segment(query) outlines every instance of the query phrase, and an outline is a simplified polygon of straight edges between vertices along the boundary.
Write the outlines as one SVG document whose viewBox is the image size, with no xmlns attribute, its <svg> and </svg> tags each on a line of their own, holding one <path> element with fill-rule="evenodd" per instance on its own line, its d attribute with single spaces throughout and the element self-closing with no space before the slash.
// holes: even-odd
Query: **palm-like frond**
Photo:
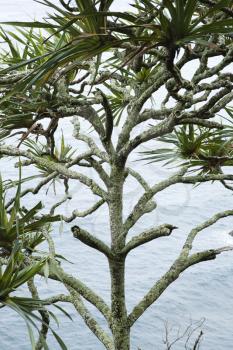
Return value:
<svg viewBox="0 0 233 350">
<path fill-rule="evenodd" d="M 38 40 L 38 35 L 30 29 L 26 35 L 26 46 L 24 50 L 24 58 L 19 63 L 2 70 L 1 75 L 14 70 L 18 70 L 24 67 L 35 67 L 29 73 L 18 82 L 16 90 L 9 92 L 7 96 L 11 96 L 17 91 L 28 89 L 36 84 L 47 82 L 58 69 L 66 68 L 77 72 L 77 66 L 90 59 L 95 59 L 97 72 L 100 62 L 101 54 L 116 47 L 121 47 L 124 42 L 132 41 L 145 49 L 155 46 L 164 46 L 174 51 L 186 43 L 191 41 L 203 43 L 208 41 L 209 34 L 220 33 L 226 34 L 233 32 L 233 18 L 218 20 L 204 24 L 203 22 L 224 7 L 230 4 L 230 0 L 222 0 L 200 16 L 198 1 L 194 0 L 177 0 L 173 1 L 167 0 L 162 3 L 155 1 L 142 0 L 140 4 L 136 3 L 134 7 L 138 9 L 139 13 L 111 12 L 110 7 L 113 1 L 106 1 L 96 2 L 92 0 L 76 0 L 74 11 L 67 10 L 67 6 L 62 8 L 47 0 L 39 1 L 55 12 L 54 16 L 50 14 L 44 22 L 12 22 L 8 24 L 32 28 L 44 28 L 51 40 L 43 39 L 38 51 L 34 45 Z M 17 61 L 19 57 L 19 51 L 12 46 L 11 40 L 6 39 L 10 48 L 12 57 Z M 76 62 L 76 66 L 72 65 L 68 68 L 70 62 Z M 37 57 L 31 55 L 36 52 Z M 108 20 L 113 17 L 113 22 Z M 132 52 L 129 59 L 133 57 Z M 27 59 L 27 55 L 32 56 Z"/>
<path fill-rule="evenodd" d="M 113 116 L 115 124 L 118 125 L 122 115 L 124 111 L 128 104 L 128 102 L 125 98 L 125 93 L 124 95 L 123 91 L 118 90 L 109 84 L 108 83 L 104 83 L 105 87 L 107 88 L 110 93 L 107 97 L 109 102 L 110 106 Z M 105 113 L 103 113 L 104 109 L 102 108 L 98 110 L 98 111 L 100 118 L 100 119 L 105 120 Z"/>
<path fill-rule="evenodd" d="M 36 61 L 33 56 L 28 60 L 23 61 L 14 67 L 15 70 L 31 64 L 38 64 L 39 60 L 45 59 L 44 63 L 40 64 L 40 68 L 36 69 L 20 82 L 21 87 L 32 85 L 43 77 L 44 81 L 48 79 L 58 67 L 62 67 L 71 61 L 87 59 L 99 55 L 104 51 L 112 47 L 112 38 L 108 37 L 102 38 L 107 35 L 105 27 L 106 21 L 106 17 L 105 13 L 110 5 L 111 1 L 107 2 L 102 6 L 101 11 L 98 11 L 92 0 L 77 2 L 77 10 L 79 14 L 75 15 L 63 10 L 49 1 L 45 0 L 41 3 L 56 11 L 56 15 L 49 15 L 51 21 L 57 25 L 51 24 L 50 28 L 47 21 L 44 25 L 40 22 L 35 23 L 15 22 L 11 22 L 12 25 L 34 28 L 37 26 L 47 31 L 49 37 L 55 38 L 59 35 L 60 41 L 59 45 L 54 45 L 52 49 L 47 44 L 52 41 L 43 39 L 43 43 L 47 43 L 46 50 L 46 55 L 41 51 Z M 10 67 L 2 71 L 3 74 L 13 69 Z M 34 43 L 29 42 L 30 45 Z"/>
<path fill-rule="evenodd" d="M 30 152 L 36 156 L 40 157 L 44 155 L 49 159 L 54 161 L 55 159 L 60 162 L 66 162 L 72 159 L 72 157 L 75 153 L 76 151 L 68 144 L 66 144 L 65 139 L 63 133 L 62 134 L 60 141 L 60 146 L 55 147 L 53 158 L 46 154 L 47 149 L 45 144 L 38 142 L 33 141 L 35 140 L 29 139 L 24 141 L 23 144 L 27 147 Z M 46 169 L 42 168 L 40 168 L 44 170 Z"/>
<path fill-rule="evenodd" d="M 25 321 L 28 329 L 29 335 L 31 341 L 32 349 L 35 350 L 35 341 L 33 332 L 33 328 L 39 331 L 37 324 L 39 322 L 45 323 L 35 312 L 44 310 L 46 304 L 43 301 L 31 298 L 11 296 L 11 294 L 24 284 L 35 276 L 43 267 L 46 260 L 41 261 L 27 266 L 24 265 L 24 257 L 20 249 L 21 248 L 18 241 L 14 246 L 7 264 L 4 268 L 0 264 L 0 307 L 9 307 L 19 314 Z M 67 350 L 67 349 L 64 343 L 54 330 L 47 325 L 51 330 L 62 350 Z M 48 347 L 44 339 L 45 346 L 48 350 Z"/>
<path fill-rule="evenodd" d="M 40 142 L 35 142 L 34 140 L 30 139 L 25 140 L 23 143 L 34 156 L 46 158 L 45 159 L 61 163 L 66 163 L 72 160 L 72 158 L 76 151 L 73 147 L 66 143 L 63 133 L 60 141 L 60 145 L 56 145 L 52 157 L 49 153 L 46 145 Z M 37 164 L 34 165 L 39 170 L 39 174 L 34 176 L 37 178 L 46 177 L 50 175 L 50 173 L 47 168 Z M 48 190 L 51 184 L 53 185 L 54 192 L 56 192 L 56 182 L 60 182 L 60 179 L 65 180 L 63 176 L 58 175 L 48 182 Z M 29 182 L 31 179 L 29 176 L 28 178 Z M 27 181 L 27 179 L 22 179 L 23 181 Z"/>
<path fill-rule="evenodd" d="M 142 157 L 141 160 L 145 160 L 151 162 L 158 162 L 162 161 L 166 165 L 174 163 L 189 165 L 190 168 L 198 167 L 202 172 L 220 172 L 222 166 L 226 166 L 233 165 L 233 149 L 232 145 L 233 141 L 233 133 L 225 132 L 223 135 L 221 131 L 215 131 L 202 127 L 195 127 L 191 125 L 188 126 L 184 126 L 174 132 L 171 135 L 156 139 L 157 140 L 170 146 L 166 148 L 158 147 L 158 149 L 141 152 Z"/>
<path fill-rule="evenodd" d="M 34 249 L 36 243 L 40 244 L 43 240 L 43 238 L 40 234 L 40 230 L 46 225 L 52 222 L 61 220 L 59 216 L 51 217 L 53 216 L 43 216 L 40 218 L 37 217 L 38 211 L 42 209 L 42 202 L 37 203 L 34 207 L 29 210 L 23 210 L 20 206 L 21 181 L 19 181 L 18 187 L 13 206 L 10 211 L 10 213 L 7 212 L 5 201 L 5 192 L 2 179 L 0 177 L 0 247 L 4 249 L 5 252 L 11 253 L 13 247 L 16 240 L 20 241 L 26 249 Z M 29 239 L 29 235 L 32 235 L 35 234 L 35 239 Z M 26 239 L 24 243 L 24 238 Z"/>
<path fill-rule="evenodd" d="M 151 14 L 154 14 L 155 20 L 147 24 L 140 24 L 140 26 L 149 28 L 152 31 L 151 38 L 154 38 L 156 45 L 163 45 L 168 46 L 179 45 L 186 42 L 202 39 L 203 37 L 212 33 L 232 33 L 233 23 L 232 19 L 214 21 L 212 24 L 203 24 L 204 20 L 215 13 L 224 6 L 229 6 L 231 1 L 225 0 L 220 1 L 205 13 L 201 15 L 198 10 L 199 9 L 197 0 L 178 0 L 172 1 L 168 0 L 164 0 L 162 5 L 158 6 L 158 2 L 151 2 L 147 0 L 142 0 L 141 3 L 143 4 L 145 12 L 149 10 Z"/>
<path fill-rule="evenodd" d="M 19 249 L 19 242 L 13 248 L 11 255 L 9 259 L 8 263 L 5 268 L 1 273 L 0 284 L 0 301 L 3 302 L 7 299 L 10 293 L 14 291 L 19 287 L 26 282 L 41 270 L 42 266 L 44 265 L 44 261 L 22 268 L 23 260 L 23 256 Z"/>
</svg>

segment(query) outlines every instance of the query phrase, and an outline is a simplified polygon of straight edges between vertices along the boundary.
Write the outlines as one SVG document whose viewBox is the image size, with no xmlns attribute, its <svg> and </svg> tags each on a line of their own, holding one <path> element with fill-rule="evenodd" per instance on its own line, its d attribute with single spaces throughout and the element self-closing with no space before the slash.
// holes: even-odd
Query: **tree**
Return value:
<svg viewBox="0 0 233 350">
<path fill-rule="evenodd" d="M 64 184 L 65 198 L 54 204 L 47 215 L 53 222 L 55 209 L 64 223 L 73 222 L 72 233 L 75 238 L 103 254 L 108 261 L 111 280 L 111 305 L 107 304 L 96 292 L 64 270 L 61 261 L 56 255 L 54 244 L 49 231 L 43 232 L 43 238 L 48 242 L 49 254 L 45 269 L 36 272 L 61 283 L 67 288 L 67 294 L 54 296 L 47 303 L 70 302 L 87 325 L 108 350 L 130 350 L 130 329 L 143 314 L 181 274 L 195 264 L 215 259 L 217 255 L 232 248 L 228 246 L 192 253 L 193 242 L 200 231 L 215 224 L 218 220 L 233 215 L 233 209 L 217 213 L 191 230 L 188 234 L 179 255 L 170 268 L 151 288 L 141 301 L 128 314 L 125 297 L 125 268 L 127 255 L 134 249 L 150 241 L 171 235 L 176 228 L 168 222 L 156 227 L 149 228 L 127 241 L 128 233 L 144 215 L 156 209 L 156 195 L 175 184 L 200 185 L 205 182 L 219 182 L 231 191 L 233 177 L 228 167 L 233 165 L 232 142 L 232 74 L 229 69 L 233 56 L 232 36 L 233 30 L 233 12 L 230 1 L 195 0 L 155 1 L 142 0 L 133 2 L 132 10 L 127 13 L 110 11 L 113 1 L 76 0 L 72 6 L 71 1 L 60 0 L 60 7 L 49 1 L 41 1 L 56 12 L 43 22 L 17 22 L 7 23 L 18 27 L 18 32 L 2 30 L 1 35 L 9 49 L 1 53 L 1 137 L 0 156 L 15 158 L 18 166 L 18 156 L 23 169 L 30 165 L 38 169 L 39 181 L 36 186 L 22 190 L 19 197 L 32 193 L 37 196 L 44 187 L 59 180 Z M 128 166 L 129 156 L 149 140 L 154 140 L 154 149 L 141 156 L 152 161 L 174 163 L 177 169 L 173 175 L 158 183 L 148 184 L 141 174 Z M 59 206 L 70 198 L 69 185 L 75 180 L 96 196 L 96 203 L 85 211 L 74 210 L 69 217 L 59 212 Z M 95 232 L 88 232 L 80 227 L 78 218 L 93 214 L 98 210 L 105 210 L 109 217 L 111 242 L 110 246 L 95 236 Z M 133 177 L 143 188 L 144 192 L 127 218 L 123 220 L 124 185 L 127 177 Z M 62 119 L 73 117 L 74 138 L 88 146 L 86 152 L 78 153 L 69 146 L 65 131 L 60 143 L 54 138 Z M 38 241 L 29 250 L 23 245 L 21 251 L 27 264 L 45 259 L 37 252 Z M 88 309 L 89 302 L 103 315 L 110 330 L 111 336 L 102 329 Z M 165 91 L 160 107 L 144 107 L 162 87 Z M 184 78 L 183 69 L 189 62 L 195 62 L 195 73 L 188 79 Z M 94 169 L 100 180 L 95 180 L 85 174 L 85 167 Z M 41 331 L 37 349 L 42 349 L 47 333 L 48 329 Z M 89 123 L 92 133 L 82 134 L 82 119 Z M 10 199 L 4 207 L 9 213 L 14 209 L 14 200 Z M 3 251 L 2 265 L 8 261 L 10 252 Z M 12 146 L 11 136 L 20 137 L 16 146 Z M 114 127 L 119 124 L 120 133 L 113 137 Z M 219 115 L 224 109 L 228 112 L 228 119 Z M 209 66 L 209 58 L 216 58 L 214 66 Z M 44 216 L 38 215 L 31 220 L 43 220 Z M 161 142 L 167 144 L 166 148 L 161 148 Z M 26 235 L 22 230 L 22 243 Z M 20 180 L 25 183 L 30 177 Z M 50 121 L 46 126 L 44 119 Z"/>
</svg>

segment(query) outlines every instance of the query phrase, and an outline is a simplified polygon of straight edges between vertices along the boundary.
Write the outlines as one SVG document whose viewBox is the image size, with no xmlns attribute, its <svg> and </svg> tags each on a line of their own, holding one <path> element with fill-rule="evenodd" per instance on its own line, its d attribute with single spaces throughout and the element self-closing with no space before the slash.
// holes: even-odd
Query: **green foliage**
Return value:
<svg viewBox="0 0 233 350">
<path fill-rule="evenodd" d="M 205 19 L 217 14 L 222 7 L 230 5 L 230 0 L 221 0 L 209 10 L 202 13 L 202 8 L 196 0 L 177 0 L 173 2 L 169 0 L 163 1 L 147 1 L 135 2 L 134 7 L 139 13 L 114 12 L 109 9 L 113 1 L 101 2 L 98 8 L 96 2 L 83 0 L 77 1 L 73 10 L 69 11 L 68 7 L 60 7 L 47 0 L 43 0 L 40 2 L 56 13 L 49 14 L 45 22 L 4 22 L 7 24 L 25 28 L 20 31 L 21 37 L 11 32 L 2 31 L 2 36 L 9 45 L 11 56 L 6 55 L 5 60 L 10 66 L 2 70 L 1 75 L 14 70 L 27 69 L 32 68 L 28 75 L 20 80 L 15 91 L 20 91 L 27 89 L 36 84 L 42 84 L 48 81 L 58 69 L 67 66 L 66 73 L 70 71 L 77 73 L 78 66 L 81 62 L 94 58 L 97 72 L 100 64 L 101 53 L 120 47 L 126 42 L 133 42 L 138 45 L 142 45 L 144 51 L 152 47 L 164 46 L 170 49 L 178 49 L 188 42 L 196 42 L 207 45 L 209 35 L 216 33 L 228 34 L 233 32 L 233 19 L 217 19 L 210 23 L 205 24 Z M 12 42 L 12 38 L 24 45 L 22 55 Z M 134 57 L 137 52 L 128 54 L 125 58 L 126 62 Z M 113 18 L 117 25 L 110 24 L 109 18 Z M 34 33 L 34 28 L 43 29 L 38 33 Z M 28 26 L 29 30 L 24 31 Z"/>
<path fill-rule="evenodd" d="M 123 113 L 128 104 L 128 102 L 129 101 L 125 100 L 125 96 L 123 91 L 118 90 L 109 84 L 108 83 L 104 83 L 105 87 L 110 91 L 110 94 L 107 96 L 110 103 L 110 104 L 114 119 L 116 125 L 118 125 L 122 116 Z M 104 111 L 104 109 L 102 108 L 98 110 L 101 119 L 105 119 L 105 113 L 100 113 Z"/>
<path fill-rule="evenodd" d="M 59 147 L 56 145 L 54 150 L 53 155 L 49 154 L 49 150 L 46 144 L 41 143 L 37 141 L 37 142 L 31 139 L 25 140 L 23 143 L 32 154 L 38 157 L 42 157 L 47 160 L 59 163 L 65 163 L 71 161 L 73 156 L 76 151 L 68 144 L 66 144 L 65 139 L 62 132 L 62 135 Z M 44 178 L 50 175 L 50 171 L 44 166 L 36 164 L 35 166 L 39 171 L 39 175 L 35 175 L 35 177 Z M 53 186 L 54 192 L 56 192 L 56 182 L 60 182 L 60 180 L 67 180 L 63 177 L 59 175 L 53 178 L 48 184 Z M 32 179 L 29 176 L 28 180 Z M 27 179 L 24 180 L 27 181 Z"/>
<path fill-rule="evenodd" d="M 14 246 L 8 262 L 3 272 L 1 266 L 0 279 L 0 303 L 7 303 L 9 294 L 14 291 L 23 284 L 33 277 L 40 271 L 44 264 L 44 261 L 22 268 L 24 258 L 19 249 L 20 245 L 18 241 Z"/>
<path fill-rule="evenodd" d="M 25 264 L 25 252 L 30 255 L 38 245 L 42 243 L 45 239 L 41 229 L 49 230 L 49 223 L 60 220 L 59 216 L 53 217 L 46 215 L 39 218 L 37 214 L 42 208 L 42 203 L 40 202 L 29 210 L 20 207 L 21 185 L 21 175 L 18 183 L 18 187 L 13 205 L 10 210 L 6 208 L 6 192 L 1 176 L 0 179 L 0 240 L 1 256 L 8 260 L 5 266 L 0 263 L 0 307 L 9 307 L 19 314 L 25 320 L 31 341 L 32 349 L 35 349 L 35 342 L 33 330 L 34 327 L 39 333 L 38 322 L 45 323 L 34 311 L 44 311 L 46 305 L 43 301 L 32 298 L 10 296 L 14 292 L 21 286 L 30 280 L 44 268 L 47 263 L 46 259 L 42 259 L 38 262 L 33 262 L 29 264 Z M 50 329 L 55 337 L 59 345 L 63 350 L 67 349 L 64 343 L 57 333 L 47 325 Z M 48 349 L 45 339 L 43 348 Z M 54 317 L 54 313 L 47 311 Z M 63 309 L 60 310 L 67 314 Z"/>
<path fill-rule="evenodd" d="M 41 300 L 31 298 L 11 296 L 10 294 L 17 290 L 21 286 L 33 278 L 43 267 L 46 261 L 45 260 L 25 266 L 24 260 L 24 256 L 21 252 L 20 242 L 16 242 L 13 248 L 7 264 L 4 269 L 0 263 L 0 308 L 5 307 L 9 307 L 19 314 L 25 321 L 27 326 L 30 339 L 31 340 L 32 350 L 35 350 L 35 340 L 33 330 L 34 328 L 39 331 L 37 324 L 38 322 L 45 323 L 34 311 L 41 311 L 45 310 L 46 303 Z M 64 343 L 57 333 L 47 325 L 51 330 L 62 350 L 67 350 L 67 349 Z M 48 350 L 48 347 L 44 339 L 44 348 Z M 66 314 L 66 313 L 62 308 L 61 310 Z M 54 316 L 50 311 L 49 313 Z"/>
<path fill-rule="evenodd" d="M 6 198 L 5 191 L 2 179 L 0 176 L 0 248 L 4 249 L 4 253 L 10 254 L 12 250 L 16 240 L 22 243 L 23 248 L 30 250 L 34 250 L 34 248 L 44 240 L 43 234 L 40 231 L 44 228 L 49 229 L 49 224 L 55 221 L 59 221 L 59 216 L 52 217 L 48 215 L 43 215 L 40 219 L 37 215 L 42 208 L 42 202 L 37 203 L 34 207 L 27 211 L 26 208 L 21 208 L 20 204 L 21 188 L 21 182 L 18 183 L 18 187 L 13 205 L 11 209 L 6 209 Z"/>
<path fill-rule="evenodd" d="M 15 245 L 7 264 L 4 269 L 0 265 L 0 303 L 1 307 L 8 307 L 12 309 L 18 313 L 26 322 L 32 346 L 32 349 L 35 349 L 35 342 L 32 327 L 37 329 L 37 324 L 36 326 L 35 321 L 41 321 L 41 319 L 33 312 L 38 311 L 43 309 L 43 302 L 39 300 L 35 300 L 31 298 L 27 298 L 10 296 L 10 293 L 14 292 L 18 288 L 36 275 L 40 271 L 43 266 L 45 261 L 42 261 L 25 267 L 23 262 L 24 258 L 20 251 L 18 243 L 17 245 Z"/>
<path fill-rule="evenodd" d="M 44 53 L 43 48 L 37 58 L 31 57 L 28 61 L 23 60 L 17 65 L 12 69 L 17 69 L 33 64 L 39 65 L 39 68 L 35 67 L 34 71 L 27 77 L 20 82 L 20 86 L 31 86 L 39 80 L 46 81 L 51 77 L 58 67 L 62 67 L 70 62 L 86 59 L 99 55 L 104 51 L 111 47 L 111 41 L 102 38 L 106 35 L 105 23 L 106 19 L 105 15 L 101 15 L 94 5 L 92 1 L 77 1 L 77 9 L 80 14 L 74 15 L 53 4 L 51 1 L 43 0 L 43 4 L 56 11 L 55 15 L 49 15 L 51 25 L 49 26 L 48 22 L 42 23 L 37 23 L 15 22 L 7 23 L 19 26 L 33 28 L 37 27 L 42 28 L 48 32 L 47 39 L 43 38 L 41 42 L 46 43 L 45 47 L 46 53 Z M 40 41 L 37 35 L 32 42 L 29 40 L 26 46 L 31 46 L 34 54 L 34 43 Z M 106 11 L 112 2 L 109 1 L 101 11 Z M 53 43 L 53 47 L 47 47 L 49 42 Z M 5 73 L 13 68 L 3 69 Z M 45 62 L 41 64 L 40 60 L 45 58 Z M 26 33 L 30 36 L 31 30 Z M 56 39 L 54 44 L 54 37 Z M 11 45 L 11 42 L 7 42 Z M 73 66 L 71 69 L 74 70 Z"/>
<path fill-rule="evenodd" d="M 144 6 L 144 11 L 148 10 L 152 13 L 156 15 L 154 24 L 148 23 L 147 25 L 153 32 L 151 35 L 156 45 L 163 45 L 168 47 L 175 46 L 179 46 L 187 42 L 196 41 L 197 43 L 201 39 L 205 39 L 205 36 L 211 33 L 228 33 L 232 31 L 233 26 L 233 22 L 231 19 L 223 20 L 218 20 L 211 24 L 203 24 L 204 20 L 215 13 L 224 6 L 229 6 L 231 2 L 227 0 L 219 1 L 217 5 L 212 6 L 212 8 L 201 15 L 197 0 L 176 0 L 173 2 L 169 0 L 163 1 L 163 6 L 159 7 L 155 4 L 160 2 L 152 2 L 145 0 L 141 1 Z M 145 24 L 141 25 L 145 27 Z"/>
<path fill-rule="evenodd" d="M 157 141 L 170 145 L 170 147 L 164 148 L 158 147 L 158 149 L 141 152 L 143 156 L 142 159 L 151 162 L 158 162 L 162 161 L 165 165 L 175 164 L 184 165 L 189 165 L 190 168 L 197 169 L 205 173 L 221 173 L 221 168 L 225 166 L 233 166 L 233 116 L 231 108 L 226 108 L 229 118 L 225 118 L 228 122 L 228 124 L 224 126 L 222 130 L 215 130 L 193 125 L 186 125 L 178 128 L 171 134 L 157 139 Z"/>
<path fill-rule="evenodd" d="M 28 150 L 34 155 L 38 157 L 45 155 L 45 157 L 49 160 L 53 160 L 53 161 L 57 160 L 57 162 L 66 162 L 71 160 L 76 151 L 70 145 L 65 143 L 65 140 L 63 132 L 62 134 L 59 147 L 55 147 L 53 157 L 48 154 L 45 153 L 48 152 L 48 151 L 45 144 L 39 143 L 41 142 L 36 142 L 30 139 L 24 141 L 24 145 L 28 147 Z M 42 167 L 40 169 L 44 171 L 48 170 Z"/>
</svg>

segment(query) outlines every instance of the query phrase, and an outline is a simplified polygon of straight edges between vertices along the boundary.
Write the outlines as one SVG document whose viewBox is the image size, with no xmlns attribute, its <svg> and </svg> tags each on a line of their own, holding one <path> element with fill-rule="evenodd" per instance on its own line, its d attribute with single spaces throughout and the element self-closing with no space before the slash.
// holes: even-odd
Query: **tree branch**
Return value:
<svg viewBox="0 0 233 350">
<path fill-rule="evenodd" d="M 64 107 L 64 103 L 63 102 L 63 106 L 59 107 L 58 111 L 63 115 L 68 116 L 79 116 L 88 121 L 93 127 L 100 137 L 102 139 L 104 139 L 105 133 L 105 131 L 101 121 L 97 113 L 93 107 L 91 105 L 90 101 L 84 103 L 88 104 L 89 105 L 79 106 L 75 106 L 75 102 L 80 103 L 80 99 L 78 102 L 76 98 L 71 100 L 74 102 L 68 101 L 68 105 L 72 106 L 70 107 Z M 98 100 L 94 99 L 93 103 L 97 104 L 101 102 L 102 99 Z"/>
<path fill-rule="evenodd" d="M 74 237 L 78 239 L 82 242 L 88 246 L 93 248 L 101 252 L 109 258 L 113 258 L 113 254 L 110 248 L 103 242 L 97 238 L 95 237 L 85 230 L 77 226 L 73 226 L 71 229 L 72 232 Z"/>
<path fill-rule="evenodd" d="M 133 209 L 131 213 L 126 220 L 124 224 L 124 235 L 127 235 L 128 232 L 141 217 L 147 212 L 148 212 L 147 208 L 147 204 L 152 198 L 155 194 L 165 189 L 174 184 L 181 182 L 182 177 L 188 169 L 188 167 L 182 167 L 178 172 L 167 179 L 162 181 L 157 184 L 153 186 L 142 195 Z"/>
<path fill-rule="evenodd" d="M 112 339 L 109 336 L 99 325 L 97 322 L 88 310 L 84 304 L 80 296 L 75 290 L 68 286 L 67 285 L 67 289 L 69 290 L 71 296 L 70 298 L 72 303 L 79 314 L 83 319 L 85 323 L 89 328 L 95 335 L 104 345 L 107 350 L 114 350 L 114 347 Z"/>
<path fill-rule="evenodd" d="M 137 147 L 141 144 L 154 138 L 160 137 L 173 131 L 177 117 L 175 113 L 172 113 L 167 119 L 152 127 L 138 135 L 132 140 L 128 141 L 123 147 L 120 152 L 120 157 L 127 158 L 128 155 Z"/>
<path fill-rule="evenodd" d="M 232 17 L 233 17 L 233 10 L 229 9 L 231 8 L 226 7 L 222 7 L 220 10 L 226 14 Z M 204 4 L 209 6 L 210 8 L 216 5 L 216 2 L 211 0 L 200 0 L 200 2 Z"/>
<path fill-rule="evenodd" d="M 212 181 L 233 180 L 233 175 L 229 174 L 200 174 L 202 175 L 198 175 L 181 177 L 179 182 L 182 183 L 193 184 L 205 182 Z"/>
<path fill-rule="evenodd" d="M 148 184 L 145 180 L 140 174 L 140 173 L 136 171 L 131 168 L 126 168 L 126 172 L 136 179 L 139 184 L 145 189 L 143 190 L 149 191 L 150 189 L 150 188 Z"/>
<path fill-rule="evenodd" d="M 4 154 L 10 156 L 22 156 L 27 158 L 31 160 L 35 163 L 41 166 L 46 168 L 51 171 L 56 171 L 61 175 L 62 175 L 71 179 L 76 179 L 91 189 L 93 193 L 101 197 L 106 199 L 107 195 L 105 191 L 98 186 L 93 180 L 82 174 L 77 172 L 77 171 L 70 170 L 66 167 L 65 166 L 55 162 L 47 159 L 43 159 L 43 157 L 34 156 L 31 152 L 22 150 L 8 146 L 0 146 L 0 154 Z"/>
<path fill-rule="evenodd" d="M 216 214 L 201 224 L 192 229 L 188 235 L 188 236 L 184 245 L 181 253 L 183 258 L 187 258 L 192 248 L 192 245 L 195 238 L 199 232 L 211 226 L 217 222 L 219 220 L 226 217 L 231 216 L 233 215 L 233 210 L 225 210 L 227 211 L 220 212 Z"/>
<path fill-rule="evenodd" d="M 49 305 L 54 304 L 58 302 L 66 302 L 70 303 L 71 301 L 69 295 L 61 294 L 57 295 L 56 295 L 49 298 L 44 299 L 43 302 L 45 304 Z"/>
<path fill-rule="evenodd" d="M 125 255 L 129 253 L 132 249 L 134 249 L 139 246 L 158 238 L 168 236 L 172 233 L 173 230 L 177 228 L 177 227 L 167 224 L 166 224 L 147 230 L 143 232 L 137 236 L 132 238 L 126 245 L 121 252 L 121 254 Z"/>
<path fill-rule="evenodd" d="M 109 323 L 111 323 L 111 310 L 101 297 L 97 295 L 94 291 L 87 286 L 77 278 L 76 278 L 71 275 L 66 273 L 55 261 L 50 261 L 50 269 L 48 278 L 52 279 L 67 285 L 68 286 L 69 286 L 78 292 L 85 299 L 89 302 L 96 307 Z M 39 273 L 43 275 L 43 270 Z"/>
<path fill-rule="evenodd" d="M 41 188 L 47 184 L 58 175 L 58 172 L 56 170 L 49 175 L 40 181 L 37 186 L 33 188 L 29 188 L 24 190 L 20 193 L 20 197 L 24 197 L 25 195 L 29 193 L 36 194 L 40 191 Z M 15 200 L 15 196 L 8 201 L 6 205 L 6 210 Z"/>
<path fill-rule="evenodd" d="M 215 223 L 220 219 L 233 215 L 233 210 L 228 210 L 216 214 L 212 217 L 196 227 L 190 231 L 181 251 L 179 257 L 175 261 L 167 272 L 155 284 L 146 295 L 138 305 L 134 308 L 132 312 L 129 316 L 129 324 L 132 326 L 135 321 L 141 316 L 148 307 L 158 299 L 161 294 L 165 291 L 168 286 L 178 278 L 181 273 L 191 266 L 201 262 L 208 261 L 216 258 L 217 255 L 222 253 L 226 251 L 233 250 L 233 246 L 222 247 L 218 249 L 212 249 L 196 253 L 189 255 L 190 251 L 191 251 L 193 242 L 198 233 L 204 229 L 211 226 Z"/>
<path fill-rule="evenodd" d="M 128 322 L 130 327 L 134 324 L 139 317 L 144 313 L 149 306 L 153 304 L 168 287 L 172 283 L 178 278 L 180 274 L 190 267 L 201 262 L 207 261 L 215 259 L 217 255 L 223 252 L 228 251 L 233 249 L 232 247 L 222 247 L 224 248 L 206 250 L 192 255 L 188 258 L 184 260 L 180 259 L 180 257 L 176 260 L 168 271 L 161 277 L 144 297 L 133 310 L 130 314 L 128 318 Z"/>
<path fill-rule="evenodd" d="M 46 340 L 49 328 L 50 319 L 48 311 L 44 308 L 41 310 L 39 310 L 39 312 L 41 316 L 42 322 L 43 322 L 41 328 L 39 332 L 39 338 L 36 344 L 35 349 L 36 350 L 42 350 L 44 347 L 45 340 Z M 31 279 L 27 281 L 28 288 L 33 298 L 38 300 L 39 299 L 39 295 L 33 279 Z"/>
<path fill-rule="evenodd" d="M 68 217 L 61 215 L 61 219 L 66 222 L 68 223 L 74 220 L 75 218 L 80 217 L 85 217 L 93 213 L 94 212 L 105 203 L 105 200 L 101 199 L 100 201 L 96 202 L 93 206 L 88 209 L 81 212 L 75 209 L 70 217 Z"/>
</svg>

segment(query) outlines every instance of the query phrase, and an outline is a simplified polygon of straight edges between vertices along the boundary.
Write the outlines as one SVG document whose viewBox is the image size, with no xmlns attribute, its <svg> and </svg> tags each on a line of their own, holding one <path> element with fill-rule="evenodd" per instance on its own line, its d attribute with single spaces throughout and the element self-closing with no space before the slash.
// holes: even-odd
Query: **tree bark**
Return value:
<svg viewBox="0 0 233 350">
<path fill-rule="evenodd" d="M 122 218 L 123 202 L 124 166 L 113 164 L 110 179 L 111 185 L 109 189 L 109 201 L 110 223 L 112 244 L 111 247 L 113 255 L 109 260 L 111 279 L 111 306 L 112 318 L 111 329 L 113 336 L 114 350 L 130 350 L 130 327 L 128 327 L 127 314 L 125 298 L 125 256 L 121 254 L 121 251 L 125 245 L 125 239 L 123 235 L 123 220 Z"/>
<path fill-rule="evenodd" d="M 112 321 L 111 328 L 113 336 L 114 348 L 116 350 L 130 350 L 130 329 L 128 326 L 126 305 L 125 302 L 125 282 L 124 284 L 125 276 L 125 260 L 126 259 L 122 258 L 118 261 L 114 261 L 110 262 L 110 266 L 112 287 L 111 299 L 112 305 Z"/>
</svg>

